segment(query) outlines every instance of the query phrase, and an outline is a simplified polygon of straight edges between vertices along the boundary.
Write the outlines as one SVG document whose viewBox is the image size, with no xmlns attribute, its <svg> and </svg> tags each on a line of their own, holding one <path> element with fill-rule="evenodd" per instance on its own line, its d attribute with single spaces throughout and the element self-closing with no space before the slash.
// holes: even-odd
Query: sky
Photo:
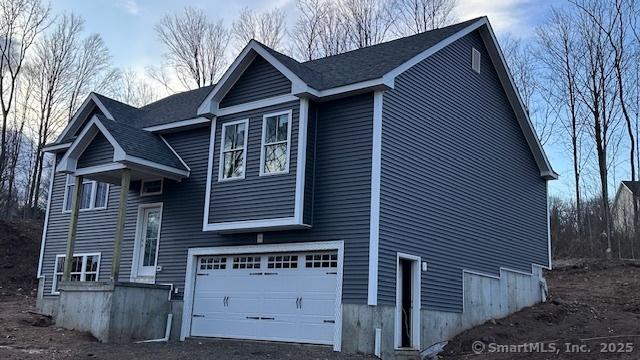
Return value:
<svg viewBox="0 0 640 360">
<path fill-rule="evenodd" d="M 187 5 L 203 10 L 213 18 L 222 18 L 228 26 L 245 6 L 259 11 L 276 7 L 283 7 L 292 25 L 296 15 L 295 0 L 122 0 L 52 0 L 52 8 L 55 13 L 72 12 L 85 18 L 85 32 L 100 34 L 111 52 L 114 66 L 132 68 L 142 75 L 147 65 L 159 65 L 162 61 L 162 47 L 155 37 L 153 27 L 164 15 L 179 12 Z M 552 5 L 561 7 L 565 1 L 557 0 L 459 0 L 454 14 L 462 21 L 479 16 L 488 16 L 494 30 L 499 38 L 508 33 L 516 37 L 527 38 L 533 36 L 536 26 L 544 22 Z M 561 176 L 559 180 L 550 183 L 550 194 L 568 198 L 572 188 L 570 156 L 564 146 L 557 144 L 549 144 L 545 148 L 553 167 Z"/>
</svg>

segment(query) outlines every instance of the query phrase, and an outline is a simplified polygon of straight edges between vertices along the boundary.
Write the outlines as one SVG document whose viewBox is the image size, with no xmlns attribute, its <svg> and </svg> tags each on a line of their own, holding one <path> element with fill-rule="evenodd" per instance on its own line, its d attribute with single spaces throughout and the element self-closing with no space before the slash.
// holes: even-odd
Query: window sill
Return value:
<svg viewBox="0 0 640 360">
<path fill-rule="evenodd" d="M 105 210 L 107 209 L 106 205 L 105 207 L 93 208 L 91 208 L 79 209 L 79 212 L 87 212 L 99 210 Z M 62 213 L 66 214 L 70 214 L 71 212 L 71 210 L 63 210 Z"/>
<path fill-rule="evenodd" d="M 290 173 L 289 170 L 285 170 L 285 171 L 274 172 L 266 173 L 260 173 L 259 177 L 265 177 L 281 175 L 286 175 Z"/>
</svg>

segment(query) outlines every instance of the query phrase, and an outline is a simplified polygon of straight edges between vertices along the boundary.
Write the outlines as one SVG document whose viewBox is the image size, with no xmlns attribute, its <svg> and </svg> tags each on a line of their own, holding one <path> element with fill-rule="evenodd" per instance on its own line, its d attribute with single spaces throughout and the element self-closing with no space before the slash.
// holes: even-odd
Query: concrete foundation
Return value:
<svg viewBox="0 0 640 360">
<path fill-rule="evenodd" d="M 60 291 L 57 314 L 55 315 L 56 325 L 68 329 L 90 332 L 96 339 L 102 342 L 124 343 L 133 341 L 160 338 L 164 337 L 167 315 L 171 312 L 170 293 L 170 286 L 127 283 L 72 282 L 60 283 L 58 287 Z"/>
<path fill-rule="evenodd" d="M 504 317 L 523 308 L 545 300 L 544 283 L 541 269 L 535 266 L 531 275 L 502 269 L 500 278 L 467 272 L 463 274 L 464 288 L 463 313 L 448 312 L 425 309 L 421 310 L 420 348 L 424 349 L 433 344 L 450 339 L 462 331 L 490 320 Z M 375 332 L 377 328 L 381 329 L 380 349 L 382 359 L 395 359 L 411 357 L 407 351 L 399 351 L 394 348 L 394 334 L 395 306 L 375 306 L 343 304 L 343 313 L 342 351 L 348 353 L 357 353 L 374 354 L 375 346 Z"/>
</svg>

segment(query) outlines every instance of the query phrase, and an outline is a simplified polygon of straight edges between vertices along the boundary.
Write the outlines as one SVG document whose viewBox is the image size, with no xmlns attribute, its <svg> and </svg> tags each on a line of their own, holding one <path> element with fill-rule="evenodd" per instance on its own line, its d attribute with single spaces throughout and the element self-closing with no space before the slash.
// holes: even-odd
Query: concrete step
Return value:
<svg viewBox="0 0 640 360">
<path fill-rule="evenodd" d="M 395 350 L 394 354 L 394 358 L 397 360 L 421 360 L 420 353 L 418 350 L 408 349 L 398 349 L 400 350 Z"/>
</svg>

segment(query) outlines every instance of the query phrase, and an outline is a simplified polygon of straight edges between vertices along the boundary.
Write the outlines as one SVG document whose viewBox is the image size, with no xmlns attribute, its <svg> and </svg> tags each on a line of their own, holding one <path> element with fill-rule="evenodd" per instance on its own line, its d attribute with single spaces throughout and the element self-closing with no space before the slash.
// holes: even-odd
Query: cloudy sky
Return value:
<svg viewBox="0 0 640 360">
<path fill-rule="evenodd" d="M 115 0 L 54 0 L 52 6 L 56 12 L 73 12 L 85 18 L 87 33 L 99 33 L 112 53 L 114 65 L 121 67 L 128 67 L 143 73 L 146 65 L 158 65 L 161 61 L 162 49 L 155 38 L 153 27 L 165 14 L 178 12 L 187 5 L 202 9 L 214 18 L 223 18 L 228 26 L 244 7 L 260 10 L 275 7 L 283 7 L 292 23 L 296 15 L 295 0 Z M 562 5 L 563 1 L 545 0 L 458 0 L 456 14 L 460 20 L 487 15 L 499 37 L 507 33 L 520 37 L 531 37 L 536 26 L 544 21 L 551 6 Z M 560 181 L 552 182 L 551 189 L 552 193 L 560 195 L 569 193 L 571 186 L 571 165 L 567 151 L 561 145 L 551 144 L 546 148 L 555 170 L 562 175 Z"/>
</svg>

